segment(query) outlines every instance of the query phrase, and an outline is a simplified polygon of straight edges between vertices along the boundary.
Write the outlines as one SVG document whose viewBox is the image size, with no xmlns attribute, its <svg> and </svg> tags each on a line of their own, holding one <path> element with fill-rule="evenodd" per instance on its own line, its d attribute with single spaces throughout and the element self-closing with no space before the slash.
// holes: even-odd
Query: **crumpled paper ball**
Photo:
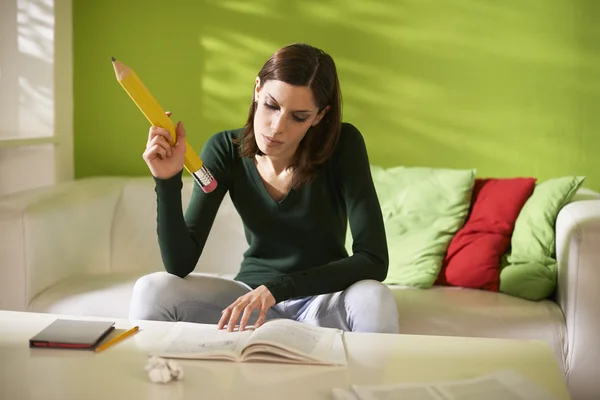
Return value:
<svg viewBox="0 0 600 400">
<path fill-rule="evenodd" d="M 145 368 L 151 381 L 157 383 L 167 383 L 173 380 L 181 380 L 183 377 L 183 371 L 182 367 L 172 360 L 168 360 L 157 356 L 151 356 L 147 362 Z"/>
</svg>

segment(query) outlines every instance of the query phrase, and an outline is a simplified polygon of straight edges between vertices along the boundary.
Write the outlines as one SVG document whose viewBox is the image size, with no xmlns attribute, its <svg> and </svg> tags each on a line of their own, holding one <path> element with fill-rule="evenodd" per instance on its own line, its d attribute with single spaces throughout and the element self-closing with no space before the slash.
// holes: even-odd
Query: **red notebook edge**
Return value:
<svg viewBox="0 0 600 400">
<path fill-rule="evenodd" d="M 32 345 L 29 347 L 34 347 L 57 348 L 88 348 L 90 349 L 94 347 L 94 345 L 82 344 L 56 343 L 54 342 L 40 342 L 34 341 L 30 343 Z"/>
</svg>

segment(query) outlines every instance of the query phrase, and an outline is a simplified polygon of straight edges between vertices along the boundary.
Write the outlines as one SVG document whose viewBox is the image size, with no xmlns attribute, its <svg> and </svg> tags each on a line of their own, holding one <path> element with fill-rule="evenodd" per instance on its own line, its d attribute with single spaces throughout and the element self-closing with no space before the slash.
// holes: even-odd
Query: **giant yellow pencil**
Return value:
<svg viewBox="0 0 600 400">
<path fill-rule="evenodd" d="M 152 126 L 158 126 L 167 129 L 171 135 L 172 139 L 171 146 L 175 145 L 176 139 L 175 125 L 133 70 L 119 61 L 112 57 L 113 67 L 118 81 L 130 97 L 142 112 Z M 186 150 L 184 158 L 184 167 L 194 178 L 201 187 L 204 192 L 209 193 L 213 191 L 217 186 L 217 181 L 208 170 L 198 155 L 186 140 Z"/>
</svg>

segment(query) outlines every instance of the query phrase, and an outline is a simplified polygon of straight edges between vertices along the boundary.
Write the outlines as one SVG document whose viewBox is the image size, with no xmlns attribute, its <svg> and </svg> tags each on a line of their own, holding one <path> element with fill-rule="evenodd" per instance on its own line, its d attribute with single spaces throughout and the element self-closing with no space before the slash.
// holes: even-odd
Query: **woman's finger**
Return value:
<svg viewBox="0 0 600 400">
<path fill-rule="evenodd" d="M 168 130 L 165 129 L 161 127 L 155 126 L 151 126 L 149 129 L 148 139 L 147 144 L 149 145 L 151 141 L 152 141 L 154 137 L 159 136 L 161 137 L 169 143 L 171 143 L 172 139 L 171 135 Z"/>
<path fill-rule="evenodd" d="M 242 302 L 244 303 L 239 303 L 233 307 L 230 318 L 228 322 L 228 331 L 231 332 L 233 331 L 242 312 L 246 307 L 248 303 L 249 302 Z"/>
<path fill-rule="evenodd" d="M 166 157 L 166 151 L 161 146 L 157 145 L 153 145 L 148 148 L 147 149 L 144 153 L 144 159 L 148 160 L 152 160 L 158 157 Z"/>
<path fill-rule="evenodd" d="M 239 326 L 239 330 L 242 331 L 245 329 L 251 315 L 256 308 L 258 308 L 259 304 L 258 302 L 250 302 L 244 309 L 242 317 Z"/>
<path fill-rule="evenodd" d="M 164 149 L 166 153 L 166 155 L 170 156 L 171 154 L 172 149 L 170 145 L 161 137 L 163 136 L 156 136 L 150 141 L 150 146 L 158 145 Z"/>
<path fill-rule="evenodd" d="M 222 329 L 226 326 L 227 322 L 231 317 L 233 310 L 233 308 L 241 302 L 243 301 L 243 297 L 240 297 L 222 311 L 222 316 L 219 321 L 217 325 L 218 329 Z"/>
<path fill-rule="evenodd" d="M 231 314 L 231 306 L 226 308 L 222 311 L 222 315 L 218 323 L 217 328 L 220 330 L 224 328 L 226 323 L 229 319 Z"/>
<path fill-rule="evenodd" d="M 231 309 L 229 308 L 227 308 L 222 311 L 222 315 L 218 323 L 217 328 L 220 330 L 224 328 L 226 323 L 229 319 L 231 314 Z"/>
<path fill-rule="evenodd" d="M 260 327 L 264 322 L 265 321 L 268 310 L 268 308 L 263 304 L 260 308 L 258 318 L 254 325 L 256 329 L 257 328 Z"/>
<path fill-rule="evenodd" d="M 163 147 L 159 145 L 156 145 L 151 147 L 151 153 L 153 153 L 162 157 L 162 158 L 166 158 L 167 154 L 167 152 Z"/>
</svg>

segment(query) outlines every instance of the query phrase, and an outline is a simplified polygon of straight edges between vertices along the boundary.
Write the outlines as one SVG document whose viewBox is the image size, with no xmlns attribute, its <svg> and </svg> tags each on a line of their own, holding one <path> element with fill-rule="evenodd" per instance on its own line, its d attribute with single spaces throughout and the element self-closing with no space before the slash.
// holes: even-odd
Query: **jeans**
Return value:
<svg viewBox="0 0 600 400">
<path fill-rule="evenodd" d="M 157 272 L 142 277 L 135 283 L 130 310 L 130 319 L 192 322 L 198 323 L 217 324 L 221 317 L 221 312 L 238 298 L 252 290 L 248 285 L 231 279 L 199 274 L 191 274 L 183 278 L 164 272 Z M 382 333 L 399 333 L 397 306 L 392 294 L 387 286 L 375 280 L 362 280 L 339 292 L 291 299 L 280 302 L 267 311 L 266 320 L 277 318 L 291 319 L 318 326 L 340 329 L 344 331 Z M 258 312 L 254 311 L 247 325 L 252 325 L 258 317 Z"/>
</svg>

